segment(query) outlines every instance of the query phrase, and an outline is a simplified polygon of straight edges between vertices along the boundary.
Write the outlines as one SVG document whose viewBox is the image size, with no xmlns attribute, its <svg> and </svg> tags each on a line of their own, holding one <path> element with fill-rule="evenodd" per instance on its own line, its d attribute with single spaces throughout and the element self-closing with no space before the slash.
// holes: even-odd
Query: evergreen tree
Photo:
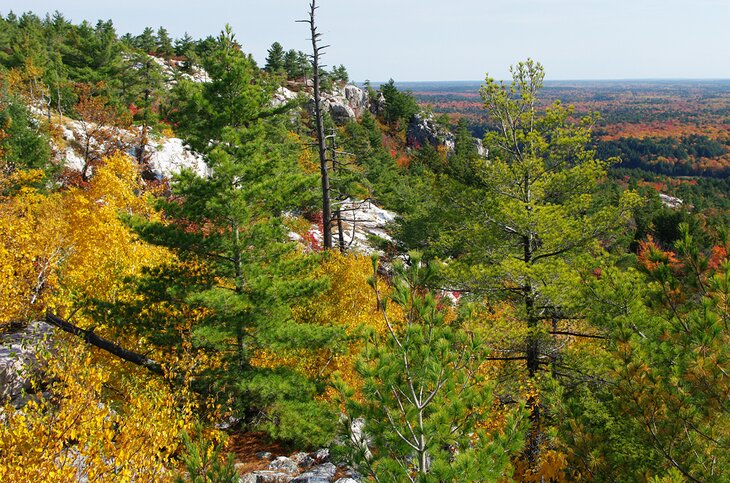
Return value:
<svg viewBox="0 0 730 483">
<path fill-rule="evenodd" d="M 321 290 L 326 282 L 308 277 L 313 260 L 288 241 L 283 213 L 312 205 L 315 179 L 303 174 L 298 164 L 299 148 L 285 128 L 286 116 L 277 115 L 269 106 L 275 85 L 267 84 L 250 57 L 239 50 L 228 27 L 218 40 L 216 49 L 202 61 L 212 81 L 203 85 L 181 85 L 178 96 L 189 95 L 181 105 L 180 129 L 193 146 L 205 154 L 211 173 L 208 178 L 184 171 L 173 184 L 171 198 L 157 202 L 166 215 L 166 224 L 137 224 L 138 232 L 147 240 L 170 247 L 184 260 L 203 261 L 215 278 L 192 286 L 177 285 L 187 303 L 205 308 L 209 315 L 195 330 L 196 343 L 219 353 L 227 363 L 225 371 L 204 379 L 234 398 L 237 411 L 251 422 L 258 422 L 276 437 L 296 439 L 299 444 L 323 444 L 330 436 L 329 414 L 314 397 L 323 388 L 295 371 L 286 368 L 268 369 L 252 365 L 250 361 L 262 351 L 285 348 L 314 349 L 330 343 L 341 331 L 325 327 L 294 323 L 290 309 L 293 302 Z"/>
<path fill-rule="evenodd" d="M 409 92 L 402 92 L 398 90 L 393 79 L 391 79 L 385 84 L 381 85 L 380 90 L 385 100 L 385 106 L 383 114 L 383 118 L 387 123 L 400 125 L 408 122 L 420 109 L 413 95 Z"/>
<path fill-rule="evenodd" d="M 639 269 L 610 269 L 583 284 L 590 302 L 586 315 L 609 334 L 606 350 L 607 356 L 596 358 L 594 371 L 604 382 L 591 390 L 563 392 L 560 396 L 561 416 L 572 422 L 569 428 L 563 425 L 561 435 L 574 458 L 577 473 L 583 474 L 588 466 L 607 480 L 632 481 L 651 475 L 662 477 L 678 472 L 682 481 L 726 481 L 730 476 L 728 469 L 730 413 L 727 404 L 730 385 L 727 369 L 730 362 L 730 312 L 727 307 L 730 290 L 730 266 L 727 255 L 730 249 L 726 232 L 721 229 L 715 246 L 704 248 L 685 223 L 672 251 L 664 250 L 652 240 L 643 241 L 639 250 Z"/>
<path fill-rule="evenodd" d="M 491 417 L 492 387 L 481 371 L 485 348 L 480 340 L 465 330 L 463 319 L 447 322 L 448 311 L 426 287 L 433 283 L 433 270 L 422 262 L 419 255 L 411 253 L 410 267 L 395 264 L 392 292 L 387 301 L 378 280 L 377 259 L 373 259 L 374 277 L 371 281 L 379 307 L 387 324 L 386 334 L 372 333 L 357 369 L 364 382 L 361 399 L 345 388 L 347 415 L 345 426 L 347 441 L 345 453 L 360 471 L 382 481 L 494 481 L 511 476 L 510 457 L 518 452 L 523 444 L 522 415 L 520 409 L 506 414 L 504 427 L 494 434 L 484 429 Z M 386 308 L 389 301 L 397 305 L 402 316 L 397 318 Z"/>
<path fill-rule="evenodd" d="M 184 36 L 175 40 L 175 55 L 182 57 L 183 56 L 187 56 L 194 48 L 194 41 L 192 37 L 185 31 Z"/>
<path fill-rule="evenodd" d="M 502 300 L 515 306 L 516 317 L 524 326 L 513 346 L 499 348 L 501 359 L 523 361 L 527 377 L 536 390 L 528 395 L 532 427 L 526 451 L 527 464 L 534 469 L 546 442 L 538 385 L 539 375 L 560 361 L 558 335 L 569 336 L 591 331 L 579 325 L 579 271 L 593 266 L 595 256 L 601 253 L 602 241 L 608 243 L 626 222 L 639 198 L 628 191 L 616 205 L 594 198 L 593 193 L 605 175 L 606 163 L 597 159 L 588 147 L 593 117 L 570 123 L 571 111 L 557 102 L 542 115 L 538 111 L 537 94 L 542 86 L 544 73 L 541 64 L 529 60 L 512 68 L 513 82 L 508 87 L 488 77 L 481 91 L 486 110 L 501 130 L 488 133 L 484 140 L 490 159 L 470 158 L 466 171 L 441 178 L 440 191 L 451 210 L 444 213 L 446 226 L 437 245 L 452 261 L 447 262 L 448 284 L 474 294 L 486 295 L 491 302 Z"/>
<path fill-rule="evenodd" d="M 349 75 L 345 66 L 341 64 L 341 65 L 333 67 L 331 74 L 332 79 L 337 82 L 348 83 L 349 81 Z"/>
<path fill-rule="evenodd" d="M 122 52 L 122 45 L 117 38 L 115 30 L 111 21 L 99 21 L 94 28 L 85 21 L 74 29 L 68 41 L 63 47 L 62 58 L 64 64 L 67 68 L 69 77 L 72 81 L 96 84 L 103 81 L 111 93 L 120 87 L 119 75 L 125 68 Z"/>
<path fill-rule="evenodd" d="M 135 46 L 141 50 L 146 53 L 151 54 L 155 53 L 157 46 L 157 40 L 155 36 L 154 30 L 150 27 L 146 27 L 140 35 L 136 37 L 135 42 Z"/>
<path fill-rule="evenodd" d="M 181 68 L 185 71 L 190 72 L 193 70 L 193 65 L 199 63 L 199 57 L 196 51 L 196 43 L 190 35 L 186 32 L 183 37 L 175 40 L 175 55 L 179 57 L 183 57 L 184 61 Z"/>
<path fill-rule="evenodd" d="M 311 70 L 311 63 L 307 55 L 303 52 L 292 49 L 284 54 L 283 67 L 287 74 L 287 79 L 297 79 L 306 76 Z"/>
<path fill-rule="evenodd" d="M 268 51 L 266 62 L 264 69 L 268 72 L 273 73 L 277 73 L 285 70 L 285 52 L 283 48 L 279 42 L 274 42 Z"/>
<path fill-rule="evenodd" d="M 53 171 L 53 167 L 50 161 L 50 151 L 48 138 L 22 101 L 18 98 L 3 92 L 0 96 L 0 172 L 3 177 L 7 177 L 18 170 L 41 169 L 45 174 L 44 182 Z"/>
<path fill-rule="evenodd" d="M 284 57 L 284 68 L 286 72 L 289 79 L 296 77 L 297 69 L 297 52 L 293 49 L 289 49 L 286 53 Z"/>
<path fill-rule="evenodd" d="M 155 52 L 159 55 L 167 59 L 171 58 L 175 54 L 175 50 L 173 46 L 172 40 L 169 34 L 165 28 L 159 27 L 156 38 L 156 47 Z"/>
<path fill-rule="evenodd" d="M 274 108 L 268 107 L 277 85 L 259 76 L 259 71 L 250 55 L 242 53 L 230 30 L 226 30 L 225 36 L 218 39 L 211 51 L 202 58 L 202 65 L 211 78 L 211 82 L 199 83 L 181 81 L 173 91 L 170 109 L 171 120 L 177 124 L 179 131 L 192 148 L 201 153 L 208 153 L 220 143 L 225 131 L 238 128 L 253 128 L 267 117 L 284 111 L 292 107 Z"/>
<path fill-rule="evenodd" d="M 312 65 L 309 56 L 305 52 L 301 51 L 297 51 L 296 58 L 296 65 L 294 73 L 296 77 L 307 77 L 311 75 L 312 69 Z"/>
</svg>

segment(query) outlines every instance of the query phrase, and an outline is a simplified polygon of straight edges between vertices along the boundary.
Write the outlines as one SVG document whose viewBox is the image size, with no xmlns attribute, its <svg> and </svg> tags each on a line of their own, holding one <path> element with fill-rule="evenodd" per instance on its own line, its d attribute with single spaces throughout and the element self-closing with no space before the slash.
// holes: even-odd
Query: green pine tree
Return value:
<svg viewBox="0 0 730 483">
<path fill-rule="evenodd" d="M 146 53 L 151 54 L 155 53 L 157 46 L 157 39 L 155 36 L 154 30 L 150 27 L 145 27 L 143 31 L 140 35 L 136 37 L 135 42 L 135 46 L 141 50 Z"/>
<path fill-rule="evenodd" d="M 480 368 L 483 363 L 485 347 L 479 339 L 465 329 L 463 319 L 446 322 L 447 312 L 435 295 L 424 288 L 434 283 L 432 266 L 423 264 L 419 255 L 412 252 L 409 267 L 397 263 L 393 268 L 392 293 L 386 300 L 378 273 L 377 258 L 373 259 L 374 277 L 371 282 L 388 328 L 385 335 L 371 334 L 357 369 L 364 382 L 361 397 L 354 397 L 353 392 L 341 386 L 347 416 L 344 420 L 345 445 L 338 449 L 339 457 L 347 459 L 361 471 L 379 481 L 497 481 L 512 475 L 510 458 L 523 446 L 523 414 L 521 410 L 510 411 L 503 428 L 497 435 L 484 429 L 491 416 L 490 410 L 493 400 L 492 386 Z M 403 315 L 395 319 L 387 307 L 389 303 L 397 304 Z"/>
<path fill-rule="evenodd" d="M 191 144 L 205 154 L 211 173 L 207 178 L 185 171 L 173 182 L 171 197 L 158 200 L 158 207 L 165 213 L 166 223 L 133 223 L 144 239 L 173 249 L 182 260 L 203 262 L 215 276 L 216 282 L 206 281 L 191 285 L 180 282 L 172 292 L 190 304 L 207 308 L 210 315 L 195 329 L 194 340 L 199 347 L 220 352 L 226 362 L 226 370 L 202 378 L 234 399 L 237 413 L 266 429 L 275 437 L 294 440 L 303 445 L 323 444 L 330 438 L 333 423 L 325 405 L 314 398 L 324 388 L 315 381 L 287 368 L 268 369 L 252 365 L 251 360 L 260 350 L 301 349 L 313 350 L 331 343 L 342 334 L 339 329 L 295 323 L 291 314 L 292 304 L 323 289 L 327 281 L 309 277 L 315 259 L 302 253 L 288 238 L 284 213 L 309 207 L 314 200 L 316 178 L 304 174 L 298 164 L 299 147 L 286 128 L 287 116 L 279 115 L 268 106 L 275 86 L 267 84 L 250 57 L 240 52 L 228 28 L 218 40 L 217 48 L 203 61 L 212 81 L 201 86 L 182 86 L 179 95 L 191 95 L 181 105 L 180 128 Z"/>
<path fill-rule="evenodd" d="M 285 70 L 285 52 L 282 46 L 279 42 L 274 42 L 268 51 L 266 62 L 264 69 L 268 72 L 273 73 L 278 73 Z"/>
<path fill-rule="evenodd" d="M 159 27 L 156 38 L 156 53 L 164 58 L 168 59 L 175 55 L 175 50 L 173 46 L 173 42 L 167 31 L 164 27 Z"/>
<path fill-rule="evenodd" d="M 450 259 L 446 263 L 447 284 L 493 302 L 504 301 L 515 307 L 525 335 L 509 347 L 500 347 L 498 355 L 506 360 L 522 360 L 525 376 L 535 384 L 559 359 L 557 335 L 579 333 L 574 324 L 581 319 L 578 291 L 580 269 L 594 266 L 594 260 L 630 218 L 632 208 L 638 203 L 638 196 L 628 191 L 618 200 L 600 200 L 592 195 L 606 174 L 606 162 L 596 159 L 589 146 L 593 116 L 572 122 L 572 110 L 557 102 L 541 114 L 537 94 L 543 85 L 544 70 L 539 63 L 528 60 L 512 68 L 513 82 L 507 86 L 488 77 L 481 91 L 486 109 L 497 129 L 485 135 L 485 146 L 489 151 L 488 159 L 470 156 L 459 161 L 465 164 L 462 170 L 440 178 L 439 191 L 443 197 L 445 227 L 434 247 Z M 545 441 L 542 408 L 538 394 L 532 394 L 529 401 L 533 426 L 526 450 L 529 465 L 535 465 Z"/>
</svg>

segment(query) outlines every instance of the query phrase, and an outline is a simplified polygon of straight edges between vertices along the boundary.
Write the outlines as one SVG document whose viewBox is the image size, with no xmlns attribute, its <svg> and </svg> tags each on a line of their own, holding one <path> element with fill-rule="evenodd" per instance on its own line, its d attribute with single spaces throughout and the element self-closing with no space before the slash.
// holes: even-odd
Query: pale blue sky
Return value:
<svg viewBox="0 0 730 483">
<path fill-rule="evenodd" d="M 319 24 L 325 43 L 332 45 L 326 58 L 327 63 L 345 63 L 353 80 L 386 80 L 391 77 L 399 81 L 420 80 L 480 80 L 486 72 L 498 78 L 507 77 L 508 66 L 529 56 L 544 63 L 548 79 L 705 78 L 730 78 L 730 0 L 371 0 L 367 1 L 319 0 Z M 53 0 L 2 0 L 0 13 L 31 11 L 40 14 L 59 10 L 75 22 L 111 18 L 119 32 L 140 33 L 144 26 L 165 26 L 173 36 L 180 36 L 186 31 L 196 38 L 218 33 L 226 22 L 231 24 L 244 48 L 262 64 L 271 42 L 280 41 L 284 48 L 308 49 L 306 26 L 294 21 L 306 16 L 309 0 L 158 0 Z"/>
</svg>

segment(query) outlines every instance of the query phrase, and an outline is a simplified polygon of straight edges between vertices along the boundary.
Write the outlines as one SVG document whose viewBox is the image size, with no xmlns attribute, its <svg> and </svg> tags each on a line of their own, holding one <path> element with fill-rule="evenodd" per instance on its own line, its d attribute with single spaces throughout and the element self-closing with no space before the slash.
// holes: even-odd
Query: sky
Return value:
<svg viewBox="0 0 730 483">
<path fill-rule="evenodd" d="M 547 80 L 611 79 L 730 79 L 730 0 L 318 0 L 317 22 L 325 44 L 330 44 L 325 60 L 328 65 L 345 64 L 353 81 L 383 81 L 391 78 L 402 81 L 481 80 L 486 74 L 499 79 L 509 78 L 509 66 L 530 57 L 543 63 Z M 187 32 L 195 38 L 218 34 L 227 22 L 231 25 L 244 49 L 263 65 L 267 50 L 275 40 L 288 49 L 309 50 L 307 25 L 294 22 L 307 16 L 309 0 L 77 0 L 2 0 L 0 13 L 31 11 L 40 15 L 57 10 L 75 22 L 112 19 L 118 33 L 139 34 L 145 26 L 163 26 L 176 38 Z"/>
</svg>

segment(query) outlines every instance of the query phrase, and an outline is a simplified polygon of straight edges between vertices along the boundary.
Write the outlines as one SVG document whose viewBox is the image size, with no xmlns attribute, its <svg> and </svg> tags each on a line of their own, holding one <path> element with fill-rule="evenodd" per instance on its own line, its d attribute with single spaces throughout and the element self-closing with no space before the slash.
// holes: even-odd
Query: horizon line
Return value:
<svg viewBox="0 0 730 483">
<path fill-rule="evenodd" d="M 672 82 L 681 81 L 716 81 L 730 82 L 730 77 L 638 77 L 634 78 L 628 77 L 626 78 L 572 78 L 550 79 L 545 79 L 545 82 L 615 82 L 638 81 L 668 81 Z M 484 82 L 484 79 L 461 79 L 439 80 L 397 80 L 393 79 L 395 83 L 453 83 L 458 82 L 467 83 Z M 367 80 L 372 84 L 385 84 L 390 80 L 380 81 Z M 355 84 L 364 84 L 366 81 L 351 81 Z M 509 81 L 509 79 L 501 79 L 500 81 Z"/>
</svg>

